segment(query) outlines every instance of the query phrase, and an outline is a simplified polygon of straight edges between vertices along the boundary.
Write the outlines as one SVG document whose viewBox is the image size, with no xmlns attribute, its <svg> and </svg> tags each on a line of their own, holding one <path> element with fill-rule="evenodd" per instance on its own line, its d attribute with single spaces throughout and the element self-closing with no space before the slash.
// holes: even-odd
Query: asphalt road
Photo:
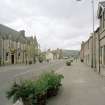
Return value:
<svg viewBox="0 0 105 105">
<path fill-rule="evenodd" d="M 9 88 L 10 87 L 12 82 L 17 80 L 24 79 L 36 78 L 37 76 L 45 71 L 53 70 L 57 70 L 63 67 L 64 65 L 64 61 L 62 60 L 58 60 L 60 61 L 53 61 L 49 63 L 40 63 L 42 64 L 38 63 L 30 65 L 12 65 L 1 67 L 0 68 L 0 105 L 13 105 L 12 102 L 6 99 L 6 92 Z"/>
</svg>

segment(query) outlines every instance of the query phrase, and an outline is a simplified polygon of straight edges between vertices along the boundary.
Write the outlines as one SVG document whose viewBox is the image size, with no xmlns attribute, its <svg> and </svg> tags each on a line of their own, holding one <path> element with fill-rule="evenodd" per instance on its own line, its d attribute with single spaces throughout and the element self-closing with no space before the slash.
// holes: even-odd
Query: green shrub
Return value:
<svg viewBox="0 0 105 105">
<path fill-rule="evenodd" d="M 8 92 L 7 93 L 7 97 L 8 99 L 12 98 L 14 103 L 18 100 L 22 100 L 23 104 L 26 105 L 33 105 L 31 104 L 32 102 L 33 97 L 35 94 L 35 86 L 33 81 L 29 80 L 22 80 L 22 81 L 18 83 L 14 82 L 12 86 Z"/>
<path fill-rule="evenodd" d="M 63 75 L 58 74 L 53 71 L 49 72 L 47 72 L 43 74 L 42 74 L 40 78 L 45 81 L 46 81 L 46 82 L 47 96 L 50 97 L 57 94 L 58 91 L 60 86 L 61 86 L 61 80 L 63 77 Z"/>
<path fill-rule="evenodd" d="M 42 56 L 40 54 L 39 58 L 39 62 L 42 63 L 43 61 L 44 60 Z"/>
<path fill-rule="evenodd" d="M 26 105 L 45 105 L 46 101 L 46 98 L 56 95 L 58 91 L 60 86 L 61 86 L 61 79 L 64 78 L 63 75 L 58 74 L 53 71 L 44 73 L 43 74 L 39 76 L 38 80 L 34 81 L 30 80 L 22 80 L 22 81 L 18 83 L 14 82 L 12 86 L 8 92 L 7 93 L 7 97 L 8 99 L 12 98 L 14 103 L 15 102 L 18 100 L 22 100 L 23 104 Z"/>
<path fill-rule="evenodd" d="M 42 63 L 43 61 L 42 57 L 41 59 L 40 57 L 39 62 Z"/>
<path fill-rule="evenodd" d="M 47 89 L 47 81 L 44 81 L 44 80 L 40 78 L 36 81 L 35 86 L 36 90 L 36 94 L 45 94 Z"/>
<path fill-rule="evenodd" d="M 36 82 L 35 85 L 36 90 L 36 94 L 34 95 L 36 95 L 37 105 L 45 105 L 46 101 L 46 97 L 47 85 L 47 81 L 42 80 L 44 79 L 39 78 Z"/>
<path fill-rule="evenodd" d="M 69 66 L 71 65 L 71 61 L 66 61 L 66 65 Z"/>
</svg>

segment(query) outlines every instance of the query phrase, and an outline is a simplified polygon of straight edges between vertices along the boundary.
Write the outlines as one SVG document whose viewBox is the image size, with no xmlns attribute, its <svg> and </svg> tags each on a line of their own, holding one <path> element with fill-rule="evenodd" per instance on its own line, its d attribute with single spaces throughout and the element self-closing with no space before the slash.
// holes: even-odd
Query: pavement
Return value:
<svg viewBox="0 0 105 105">
<path fill-rule="evenodd" d="M 49 101 L 48 99 L 47 105 L 105 105 L 105 77 L 104 77 L 100 75 L 92 69 L 86 65 L 79 62 L 77 63 L 73 63 L 72 66 L 64 66 L 60 69 L 56 72 L 58 72 L 64 75 L 64 78 L 62 82 L 63 85 L 60 90 L 57 96 L 52 98 Z"/>
</svg>

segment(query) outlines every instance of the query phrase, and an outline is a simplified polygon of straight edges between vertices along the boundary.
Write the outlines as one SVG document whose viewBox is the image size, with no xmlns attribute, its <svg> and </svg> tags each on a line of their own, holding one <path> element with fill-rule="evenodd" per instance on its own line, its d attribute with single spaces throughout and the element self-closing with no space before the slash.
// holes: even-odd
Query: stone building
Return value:
<svg viewBox="0 0 105 105">
<path fill-rule="evenodd" d="M 84 62 L 84 44 L 85 46 L 84 41 L 82 41 L 80 53 L 80 61 L 83 62 Z"/>
<path fill-rule="evenodd" d="M 33 63 L 33 55 L 35 58 L 35 53 L 38 51 L 36 51 L 38 48 L 38 44 L 35 36 L 33 39 L 33 37 L 29 37 L 31 38 L 25 36 L 25 32 L 24 30 L 20 31 L 19 32 L 12 29 L 8 27 L 1 24 L 0 25 L 0 64 L 13 64 L 24 63 L 28 63 L 31 59 Z"/>
<path fill-rule="evenodd" d="M 94 69 L 98 72 L 100 72 L 100 69 L 99 71 L 100 68 L 99 69 L 100 62 L 100 54 L 99 49 L 100 51 L 100 46 L 99 41 L 100 43 L 99 38 L 99 29 L 98 27 L 94 34 L 94 43 L 95 41 L 94 46 L 94 60 L 93 65 Z"/>
<path fill-rule="evenodd" d="M 63 53 L 62 49 L 57 48 L 56 50 L 52 50 L 53 55 L 53 59 L 63 59 Z"/>
<path fill-rule="evenodd" d="M 91 59 L 88 63 L 91 63 L 91 67 L 93 67 L 95 71 L 99 72 L 100 73 L 105 75 L 105 1 L 101 1 L 103 2 L 99 2 L 98 9 L 98 13 L 97 15 L 99 16 L 97 16 L 99 20 L 99 26 L 95 31 L 93 35 L 92 33 L 92 37 L 93 37 L 90 44 L 91 48 L 91 51 L 89 51 L 91 54 Z M 87 45 L 86 43 L 82 43 L 81 47 L 80 56 L 81 54 L 80 59 L 84 59 L 82 60 L 86 61 L 85 52 L 86 53 L 88 53 L 88 47 L 86 47 Z M 88 62 L 86 62 L 84 62 L 86 63 Z"/>
<path fill-rule="evenodd" d="M 46 60 L 50 60 L 63 59 L 63 54 L 62 49 L 56 48 L 58 49 L 54 50 L 48 49 L 48 51 L 46 53 Z"/>
<path fill-rule="evenodd" d="M 54 60 L 54 57 L 52 52 L 49 48 L 48 51 L 46 53 L 46 60 L 50 60 L 48 61 L 53 60 Z"/>
<path fill-rule="evenodd" d="M 82 42 L 81 47 L 80 56 L 81 62 L 83 62 L 87 64 L 92 67 L 93 67 L 93 36 L 90 36 L 88 40 L 86 42 Z"/>
<path fill-rule="evenodd" d="M 84 43 L 84 63 L 85 63 L 92 67 L 93 65 L 93 59 L 91 58 L 93 58 L 92 54 L 93 56 L 93 46 L 92 48 L 93 41 L 93 37 L 92 36 L 85 42 Z"/>
<path fill-rule="evenodd" d="M 99 23 L 99 28 L 97 34 L 98 34 L 99 46 L 99 50 L 98 48 L 99 52 L 99 62 L 98 60 L 99 66 L 99 71 L 103 74 L 105 74 L 105 1 L 101 2 L 100 1 L 98 8 L 98 17 L 100 24 Z"/>
</svg>

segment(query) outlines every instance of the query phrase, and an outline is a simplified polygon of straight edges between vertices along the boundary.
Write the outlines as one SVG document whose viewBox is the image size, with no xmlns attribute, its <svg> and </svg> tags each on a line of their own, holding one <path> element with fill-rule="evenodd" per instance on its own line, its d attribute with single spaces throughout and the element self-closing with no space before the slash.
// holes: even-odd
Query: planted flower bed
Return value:
<svg viewBox="0 0 105 105">
<path fill-rule="evenodd" d="M 61 80 L 63 77 L 63 75 L 58 74 L 53 71 L 52 72 L 48 72 L 44 74 L 41 75 L 42 80 L 43 80 L 47 82 L 47 98 L 49 98 L 53 96 L 56 96 L 58 92 L 61 85 Z"/>
<path fill-rule="evenodd" d="M 12 98 L 14 103 L 15 102 L 18 100 L 22 100 L 23 104 L 26 105 L 44 105 L 46 104 L 46 100 L 51 97 L 54 96 L 56 96 L 59 90 L 61 85 L 62 85 L 61 82 L 61 81 L 63 77 L 63 75 L 58 74 L 53 71 L 52 72 L 48 72 L 44 73 L 43 74 L 39 76 L 38 80 L 34 81 L 35 80 L 22 80 L 22 81 L 18 83 L 14 82 L 12 86 L 8 92 L 7 91 L 7 95 L 8 99 Z"/>
<path fill-rule="evenodd" d="M 14 82 L 12 86 L 8 92 L 7 93 L 7 97 L 8 99 L 12 98 L 13 99 L 13 103 L 14 103 L 18 100 L 22 100 L 23 104 L 26 105 L 33 105 L 31 104 L 32 102 L 32 96 L 34 96 L 35 92 L 34 94 L 35 88 L 35 87 L 33 83 L 33 81 L 27 80 L 29 81 L 23 80 L 25 81 L 22 81 L 19 83 Z"/>
</svg>

